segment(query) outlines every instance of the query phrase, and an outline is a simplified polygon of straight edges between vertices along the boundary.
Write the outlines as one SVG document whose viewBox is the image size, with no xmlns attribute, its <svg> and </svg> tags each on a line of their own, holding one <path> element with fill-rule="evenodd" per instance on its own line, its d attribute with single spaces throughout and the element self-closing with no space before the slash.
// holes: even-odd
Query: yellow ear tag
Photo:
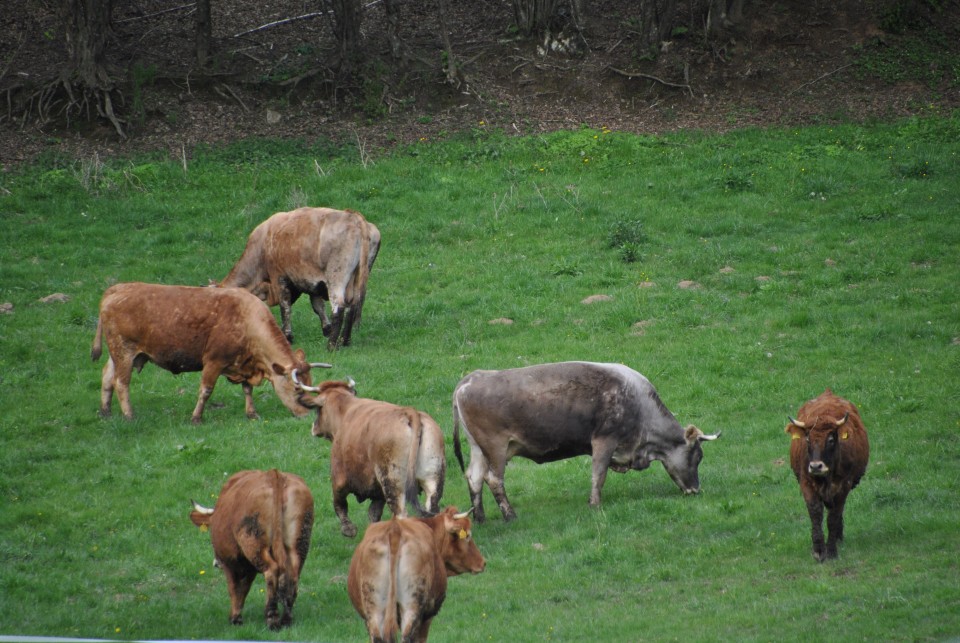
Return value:
<svg viewBox="0 0 960 643">
<path fill-rule="evenodd" d="M 845 440 L 849 438 L 849 432 L 843 432 L 845 433 L 841 434 L 841 439 Z"/>
<path fill-rule="evenodd" d="M 207 532 L 209 528 L 208 525 L 204 524 L 203 524 L 199 526 L 200 531 L 203 532 Z"/>
<path fill-rule="evenodd" d="M 801 439 L 799 435 L 795 434 L 792 434 L 792 440 L 797 440 Z"/>
<path fill-rule="evenodd" d="M 461 529 L 459 533 L 459 538 L 461 539 L 465 539 L 467 536 L 467 532 L 463 529 Z"/>
</svg>

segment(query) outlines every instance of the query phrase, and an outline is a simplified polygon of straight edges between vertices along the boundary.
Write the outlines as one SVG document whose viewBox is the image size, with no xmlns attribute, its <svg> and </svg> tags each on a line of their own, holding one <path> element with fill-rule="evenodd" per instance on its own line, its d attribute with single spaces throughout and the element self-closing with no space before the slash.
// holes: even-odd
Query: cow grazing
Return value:
<svg viewBox="0 0 960 643">
<path fill-rule="evenodd" d="M 805 501 L 811 522 L 812 544 L 812 555 L 819 562 L 837 557 L 837 545 L 843 538 L 843 515 L 846 499 L 851 490 L 857 486 L 867 467 L 869 455 L 868 437 L 858 410 L 854 404 L 836 395 L 828 387 L 820 396 L 803 404 L 798 411 L 797 419 L 789 418 L 785 431 L 791 435 L 790 461 Z M 829 534 L 825 545 L 823 527 L 824 506 L 828 511 L 827 523 Z"/>
<path fill-rule="evenodd" d="M 298 402 L 297 378 L 310 385 L 310 366 L 330 367 L 326 364 L 307 364 L 303 350 L 293 351 L 285 340 L 268 308 L 258 298 L 243 290 L 160 285 L 140 283 L 121 283 L 107 289 L 101 300 L 98 323 L 91 350 L 92 359 L 97 362 L 102 352 L 102 339 L 106 340 L 109 358 L 103 369 L 100 414 L 105 417 L 110 416 L 112 396 L 115 389 L 124 416 L 129 419 L 134 416 L 129 397 L 129 386 L 133 369 L 141 370 L 148 361 L 175 374 L 198 371 L 202 372 L 198 401 L 191 418 L 194 423 L 201 423 L 204 407 L 220 374 L 243 387 L 247 417 L 257 418 L 251 388 L 268 378 L 283 404 L 299 417 L 310 411 Z"/>
<path fill-rule="evenodd" d="M 719 434 L 707 435 L 692 425 L 683 429 L 662 402 L 647 378 L 624 365 L 583 362 L 564 362 L 498 371 L 478 370 L 461 379 L 453 394 L 454 447 L 461 469 L 465 469 L 459 437 L 461 423 L 470 446 L 470 465 L 466 472 L 476 522 L 483 522 L 482 489 L 485 480 L 507 521 L 517 517 L 505 493 L 504 473 L 507 462 L 518 455 L 540 464 L 582 455 L 592 455 L 592 486 L 589 503 L 598 507 L 608 468 L 621 473 L 630 469 L 643 470 L 659 459 L 672 479 L 685 494 L 699 492 L 698 466 L 703 456 L 701 442 L 718 438 Z"/>
<path fill-rule="evenodd" d="M 292 608 L 297 597 L 299 578 L 309 550 L 314 514 L 314 503 L 310 490 L 301 477 L 274 469 L 269 471 L 246 470 L 236 473 L 225 483 L 214 508 L 208 509 L 195 503 L 189 518 L 202 529 L 209 528 L 216 564 L 223 569 L 231 601 L 230 622 L 236 625 L 242 624 L 242 609 L 256 574 L 263 573 L 266 585 L 265 619 L 270 629 L 277 630 L 292 623 Z"/>
<path fill-rule="evenodd" d="M 468 572 L 475 574 L 484 571 L 485 561 L 471 535 L 471 525 L 466 513 L 457 514 L 455 508 L 449 507 L 442 514 L 429 518 L 392 519 L 368 527 L 351 560 L 348 578 L 348 592 L 355 609 L 365 621 L 371 641 L 394 641 L 399 629 L 402 641 L 426 641 L 432 620 L 439 611 L 445 598 L 448 577 Z"/>
<path fill-rule="evenodd" d="M 358 530 L 349 519 L 347 497 L 352 494 L 361 502 L 370 499 L 369 518 L 372 523 L 380 520 L 386 503 L 395 517 L 406 517 L 406 501 L 422 512 L 418 497 L 418 487 L 424 491 L 427 511 L 437 512 L 443 489 L 446 463 L 442 431 L 437 423 L 427 414 L 413 408 L 357 397 L 353 382 L 327 381 L 316 387 L 304 386 L 301 403 L 318 409 L 311 434 L 332 440 L 330 464 L 334 508 L 344 536 L 354 537 Z"/>
<path fill-rule="evenodd" d="M 292 211 L 276 213 L 256 227 L 250 235 L 244 252 L 220 286 L 244 288 L 254 293 L 272 307 L 280 305 L 282 331 L 291 344 L 293 339 L 290 317 L 291 307 L 301 294 L 309 295 L 313 309 L 320 318 L 324 335 L 328 337 L 328 349 L 335 350 L 340 344 L 349 346 L 354 324 L 360 321 L 369 273 L 379 251 L 380 231 L 359 213 L 325 208 L 301 208 Z M 328 319 L 325 308 L 327 299 L 331 304 L 332 317 Z"/>
</svg>

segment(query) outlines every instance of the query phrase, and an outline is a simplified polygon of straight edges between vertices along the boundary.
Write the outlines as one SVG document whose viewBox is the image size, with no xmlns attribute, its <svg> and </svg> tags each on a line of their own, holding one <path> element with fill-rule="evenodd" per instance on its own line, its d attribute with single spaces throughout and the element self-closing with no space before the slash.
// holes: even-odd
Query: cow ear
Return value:
<svg viewBox="0 0 960 643">
<path fill-rule="evenodd" d="M 792 421 L 786 425 L 785 429 L 785 433 L 791 434 L 791 440 L 797 440 L 802 439 L 805 435 L 805 428 L 797 425 Z"/>
<path fill-rule="evenodd" d="M 685 440 L 688 446 L 691 446 L 695 444 L 699 441 L 700 437 L 704 435 L 700 429 L 693 425 L 688 425 L 685 430 Z"/>
<path fill-rule="evenodd" d="M 294 355 L 298 363 L 306 362 L 306 356 L 304 351 L 301 347 L 294 352 Z"/>
</svg>

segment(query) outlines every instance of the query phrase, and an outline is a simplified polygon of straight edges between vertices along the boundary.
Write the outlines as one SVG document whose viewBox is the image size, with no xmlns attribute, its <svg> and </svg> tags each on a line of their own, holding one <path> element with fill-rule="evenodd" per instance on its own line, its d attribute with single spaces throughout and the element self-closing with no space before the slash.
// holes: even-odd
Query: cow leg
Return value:
<svg viewBox="0 0 960 643">
<path fill-rule="evenodd" d="M 601 503 L 601 493 L 607 474 L 610 463 L 617 446 L 614 442 L 607 440 L 593 440 L 592 445 L 592 484 L 589 504 L 594 507 L 599 507 Z"/>
<path fill-rule="evenodd" d="M 415 632 L 413 640 L 417 643 L 425 643 L 427 642 L 429 630 L 432 623 L 433 617 L 423 620 L 417 632 Z"/>
<path fill-rule="evenodd" d="M 828 508 L 827 527 L 828 525 L 828 536 L 825 555 L 826 559 L 834 559 L 838 557 L 838 544 L 843 538 L 843 513 L 845 504 L 846 496 L 840 495 L 834 499 L 834 502 Z"/>
<path fill-rule="evenodd" d="M 489 466 L 488 462 L 480 448 L 471 445 L 470 461 L 466 472 L 471 502 L 474 512 L 473 518 L 476 523 L 481 523 L 485 522 L 485 514 L 482 501 L 483 495 L 483 485 L 486 472 Z"/>
<path fill-rule="evenodd" d="M 278 283 L 279 297 L 279 304 L 281 315 L 281 329 L 288 342 L 293 345 L 293 337 L 291 323 L 291 313 L 293 298 L 289 284 L 285 279 L 281 278 Z"/>
<path fill-rule="evenodd" d="M 341 339 L 341 344 L 348 347 L 351 343 L 352 330 L 355 319 L 356 306 L 350 306 L 345 311 L 343 327 Z"/>
<path fill-rule="evenodd" d="M 382 498 L 379 499 L 375 498 L 371 500 L 368 510 L 368 518 L 370 523 L 379 522 L 382 518 L 385 505 L 385 500 Z"/>
<path fill-rule="evenodd" d="M 245 601 L 257 573 L 256 569 L 248 565 L 241 569 L 239 569 L 226 565 L 223 568 L 226 579 L 231 603 L 230 622 L 235 625 L 243 625 L 242 612 Z"/>
<path fill-rule="evenodd" d="M 214 389 L 215 384 L 220 372 L 219 367 L 209 363 L 205 363 L 202 371 L 197 404 L 192 414 L 191 418 L 192 424 L 200 424 L 205 406 Z"/>
<path fill-rule="evenodd" d="M 337 350 L 340 344 L 340 336 L 345 310 L 342 304 L 338 304 L 332 301 L 331 303 L 332 309 L 332 317 L 330 327 L 330 331 L 328 335 L 328 350 L 333 351 Z"/>
<path fill-rule="evenodd" d="M 135 365 L 133 360 L 123 348 L 117 348 L 111 350 L 109 359 L 103 370 L 103 378 L 102 385 L 107 386 L 107 392 L 102 389 L 101 402 L 101 414 L 103 410 L 103 402 L 107 401 L 107 413 L 109 416 L 109 388 L 115 390 L 122 414 L 128 420 L 134 417 L 130 400 L 129 388 L 132 376 L 132 372 Z M 110 385 L 106 382 L 108 375 L 110 376 Z"/>
<path fill-rule="evenodd" d="M 344 489 L 335 487 L 333 491 L 333 499 L 334 511 L 341 524 L 341 532 L 343 536 L 350 538 L 356 537 L 357 532 L 357 527 L 349 520 L 348 513 L 348 504 L 347 500 L 348 492 Z"/>
<path fill-rule="evenodd" d="M 106 418 L 111 416 L 111 406 L 114 387 L 114 381 L 116 370 L 115 364 L 111 356 L 109 357 L 102 370 L 102 377 L 101 400 L 99 414 L 101 417 Z"/>
<path fill-rule="evenodd" d="M 506 522 L 512 521 L 516 518 L 516 514 L 508 500 L 505 490 L 504 476 L 506 461 L 491 461 L 490 465 L 485 475 L 485 479 L 496 500 Z"/>
<path fill-rule="evenodd" d="M 281 628 L 281 621 L 278 606 L 279 593 L 278 589 L 280 581 L 279 575 L 279 567 L 266 548 L 261 553 L 262 560 L 265 565 L 264 574 L 266 589 L 265 620 L 270 629 L 275 631 Z"/>
<path fill-rule="evenodd" d="M 826 553 L 824 549 L 823 514 L 824 507 L 822 501 L 818 498 L 807 500 L 807 507 L 811 523 L 811 533 L 813 546 L 812 551 L 813 557 L 819 562 L 823 562 L 826 558 Z"/>
<path fill-rule="evenodd" d="M 310 294 L 311 306 L 320 319 L 322 328 L 322 332 L 325 337 L 328 337 L 330 332 L 330 320 L 326 311 L 326 298 L 319 294 Z"/>
<path fill-rule="evenodd" d="M 252 392 L 253 388 L 249 382 L 245 381 L 241 383 L 245 400 L 245 411 L 248 418 L 254 420 L 259 419 L 259 416 L 255 409 Z"/>
</svg>

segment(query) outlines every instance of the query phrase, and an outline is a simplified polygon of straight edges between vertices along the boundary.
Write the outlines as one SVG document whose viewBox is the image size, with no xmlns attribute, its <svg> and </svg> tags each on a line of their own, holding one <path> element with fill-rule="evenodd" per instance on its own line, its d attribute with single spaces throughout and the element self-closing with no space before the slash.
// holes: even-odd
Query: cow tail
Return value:
<svg viewBox="0 0 960 643">
<path fill-rule="evenodd" d="M 285 537 L 286 514 L 287 510 L 285 498 L 285 480 L 279 470 L 274 469 L 270 471 L 274 493 L 274 505 L 275 509 L 273 518 L 271 547 L 273 557 L 282 573 L 288 569 L 287 545 Z"/>
<path fill-rule="evenodd" d="M 421 415 L 416 409 L 408 408 L 407 413 L 408 421 L 413 431 L 411 446 L 408 456 L 408 466 L 405 491 L 406 501 L 413 505 L 419 516 L 423 517 L 428 515 L 420 503 L 419 496 L 419 489 L 417 477 L 417 468 L 419 456 L 419 450 L 423 431 Z"/>
<path fill-rule="evenodd" d="M 453 409 L 453 444 L 455 455 L 460 466 L 461 470 L 465 472 L 465 467 L 460 439 L 460 427 L 461 419 L 457 400 L 459 388 L 454 392 Z"/>
<path fill-rule="evenodd" d="M 399 525 L 394 522 L 391 526 L 389 534 L 390 570 L 385 609 L 382 625 L 383 629 L 383 638 L 388 641 L 395 641 L 397 632 L 400 628 L 400 616 L 397 603 L 397 587 L 400 581 L 400 542 L 402 534 Z"/>
<path fill-rule="evenodd" d="M 370 241 L 368 232 L 366 228 L 366 222 L 362 220 L 360 227 L 361 250 L 360 263 L 358 268 L 354 286 L 354 300 L 351 306 L 355 312 L 352 314 L 353 322 L 358 325 L 361 321 L 363 304 L 365 299 L 366 288 L 369 275 L 369 261 L 368 261 Z"/>
<path fill-rule="evenodd" d="M 102 356 L 102 319 L 98 316 L 97 325 L 91 349 L 91 358 L 95 363 Z"/>
</svg>

